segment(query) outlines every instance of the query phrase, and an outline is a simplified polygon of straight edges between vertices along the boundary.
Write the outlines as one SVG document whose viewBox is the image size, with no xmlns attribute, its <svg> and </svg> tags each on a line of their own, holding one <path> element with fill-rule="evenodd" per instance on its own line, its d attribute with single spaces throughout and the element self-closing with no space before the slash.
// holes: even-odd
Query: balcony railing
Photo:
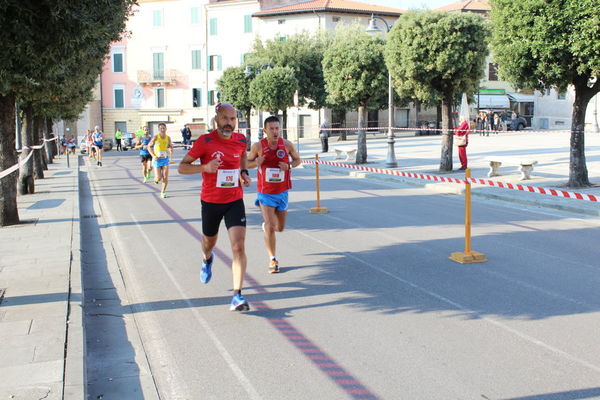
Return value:
<svg viewBox="0 0 600 400">
<path fill-rule="evenodd" d="M 164 86 L 175 85 L 177 80 L 177 74 L 175 70 L 170 70 L 166 71 L 162 70 L 153 71 L 143 70 L 137 70 L 137 80 L 140 85 L 147 86 Z"/>
</svg>

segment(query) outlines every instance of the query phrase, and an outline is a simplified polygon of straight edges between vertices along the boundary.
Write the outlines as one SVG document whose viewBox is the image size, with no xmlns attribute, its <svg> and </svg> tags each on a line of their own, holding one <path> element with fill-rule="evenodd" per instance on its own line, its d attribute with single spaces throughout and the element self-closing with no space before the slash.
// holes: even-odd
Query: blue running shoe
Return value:
<svg viewBox="0 0 600 400">
<path fill-rule="evenodd" d="M 236 294 L 233 298 L 230 307 L 230 311 L 249 311 L 250 307 L 249 304 L 241 294 Z"/>
<path fill-rule="evenodd" d="M 211 280 L 212 274 L 212 266 L 214 258 L 214 254 L 211 253 L 210 259 L 205 261 L 205 260 L 202 261 L 202 265 L 200 277 L 201 282 L 206 284 L 207 283 Z"/>
</svg>

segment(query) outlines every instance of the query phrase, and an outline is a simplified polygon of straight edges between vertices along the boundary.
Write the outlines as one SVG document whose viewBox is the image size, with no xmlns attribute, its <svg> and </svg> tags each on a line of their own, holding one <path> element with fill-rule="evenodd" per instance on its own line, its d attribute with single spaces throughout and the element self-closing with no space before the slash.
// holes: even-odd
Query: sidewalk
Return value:
<svg viewBox="0 0 600 400">
<path fill-rule="evenodd" d="M 483 178 L 491 180 L 600 196 L 600 134 L 586 133 L 586 155 L 588 174 L 592 187 L 577 189 L 565 187 L 569 174 L 569 151 L 570 133 L 548 131 L 543 133 L 522 131 L 501 133 L 488 136 L 470 135 L 468 150 L 468 164 L 473 178 Z M 448 173 L 440 173 L 439 168 L 441 153 L 441 136 L 414 136 L 414 132 L 406 131 L 396 136 L 394 146 L 398 167 L 392 169 L 400 171 L 464 179 L 465 173 L 457 170 L 460 166 L 457 149 L 453 148 L 453 163 L 455 171 Z M 521 204 L 530 206 L 561 210 L 583 215 L 600 216 L 600 203 L 480 185 L 472 185 L 473 196 Z M 366 172 L 359 172 L 348 169 L 326 165 L 320 165 L 325 170 L 365 178 L 399 182 L 424 187 L 443 193 L 461 194 L 464 190 L 464 185 L 449 183 L 437 183 L 432 181 Z M 337 136 L 329 139 L 329 153 L 321 153 L 321 141 L 303 138 L 300 142 L 300 154 L 305 159 L 314 159 L 317 152 L 320 160 L 354 164 L 354 161 L 335 160 L 335 146 L 356 146 L 356 136 L 352 135 L 345 141 L 337 141 Z M 533 158 L 538 161 L 529 180 L 520 181 L 519 165 L 503 164 L 500 169 L 502 176 L 488 178 L 489 164 L 486 158 L 492 156 Z M 367 136 L 367 164 L 361 165 L 370 168 L 385 168 L 388 146 L 386 136 L 379 134 L 375 136 L 369 132 Z M 306 169 L 315 167 L 305 164 Z"/>
<path fill-rule="evenodd" d="M 0 399 L 84 399 L 84 337 L 81 304 L 82 298 L 79 256 L 80 239 L 79 234 L 78 175 L 77 157 L 70 156 L 70 168 L 67 167 L 66 156 L 54 160 L 45 173 L 45 179 L 35 180 L 35 194 L 18 197 L 19 214 L 22 224 L 0 228 L 0 242 L 2 246 L 0 253 L 0 355 Z"/>
</svg>

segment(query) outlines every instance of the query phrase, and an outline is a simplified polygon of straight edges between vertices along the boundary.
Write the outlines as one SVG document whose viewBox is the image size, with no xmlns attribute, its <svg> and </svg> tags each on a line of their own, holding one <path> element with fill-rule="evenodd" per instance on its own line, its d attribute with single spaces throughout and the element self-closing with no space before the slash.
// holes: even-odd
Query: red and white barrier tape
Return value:
<svg viewBox="0 0 600 400">
<path fill-rule="evenodd" d="M 478 134 L 501 133 L 571 133 L 571 130 L 522 130 L 518 131 L 512 130 L 504 130 L 474 129 L 470 129 L 468 133 L 474 135 Z M 377 127 L 366 127 L 362 128 L 354 127 L 330 128 L 324 128 L 312 127 L 315 129 L 334 132 L 339 131 L 356 131 L 363 130 L 368 132 L 377 131 L 386 131 L 390 128 L 386 126 L 379 126 Z M 400 127 L 392 127 L 392 131 L 396 132 L 397 131 L 431 131 L 442 132 L 446 129 L 441 128 L 415 127 L 410 127 L 406 128 Z M 297 127 L 288 127 L 286 131 L 295 131 Z M 250 128 L 251 131 L 261 131 L 263 128 Z M 244 134 L 247 128 L 240 128 L 239 131 Z M 311 129 L 311 126 L 302 128 L 306 131 Z M 454 131 L 454 127 L 446 130 Z"/>
<path fill-rule="evenodd" d="M 471 183 L 514 190 L 523 191 L 559 197 L 583 200 L 594 202 L 600 202 L 600 197 L 592 195 L 538 187 L 496 181 L 485 179 L 469 178 L 462 179 L 445 177 L 433 175 L 421 174 L 385 169 L 366 167 L 358 165 L 341 163 L 319 160 L 302 160 L 306 164 L 321 164 L 375 173 L 397 176 L 401 176 L 418 179 L 462 184 Z"/>
<path fill-rule="evenodd" d="M 0 179 L 1 179 L 19 169 L 21 165 L 26 163 L 33 154 L 33 151 L 31 151 L 24 160 L 18 160 L 20 161 L 16 164 L 2 171 L 0 171 Z M 23 149 L 27 149 L 36 150 L 40 149 L 45 145 L 42 144 L 35 146 L 23 146 Z M 59 139 L 57 138 L 59 137 L 55 136 L 53 138 L 49 139 L 43 139 L 44 142 L 53 141 Z"/>
</svg>

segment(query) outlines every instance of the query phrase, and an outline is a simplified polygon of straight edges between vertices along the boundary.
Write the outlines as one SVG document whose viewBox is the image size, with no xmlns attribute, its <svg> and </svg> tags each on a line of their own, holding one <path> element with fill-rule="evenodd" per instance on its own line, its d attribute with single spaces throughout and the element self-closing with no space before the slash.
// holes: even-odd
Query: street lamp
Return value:
<svg viewBox="0 0 600 400">
<path fill-rule="evenodd" d="M 388 142 L 388 147 L 386 163 L 386 167 L 390 168 L 394 168 L 398 166 L 398 164 L 396 160 L 394 147 L 395 141 L 394 134 L 392 128 L 394 124 L 394 109 L 393 96 L 392 77 L 388 68 Z M 389 33 L 392 27 L 384 18 L 372 15 L 369 21 L 369 25 L 365 32 L 372 34 L 382 33 L 382 30 L 376 25 L 376 19 L 382 20 L 386 28 L 386 33 Z"/>
</svg>

